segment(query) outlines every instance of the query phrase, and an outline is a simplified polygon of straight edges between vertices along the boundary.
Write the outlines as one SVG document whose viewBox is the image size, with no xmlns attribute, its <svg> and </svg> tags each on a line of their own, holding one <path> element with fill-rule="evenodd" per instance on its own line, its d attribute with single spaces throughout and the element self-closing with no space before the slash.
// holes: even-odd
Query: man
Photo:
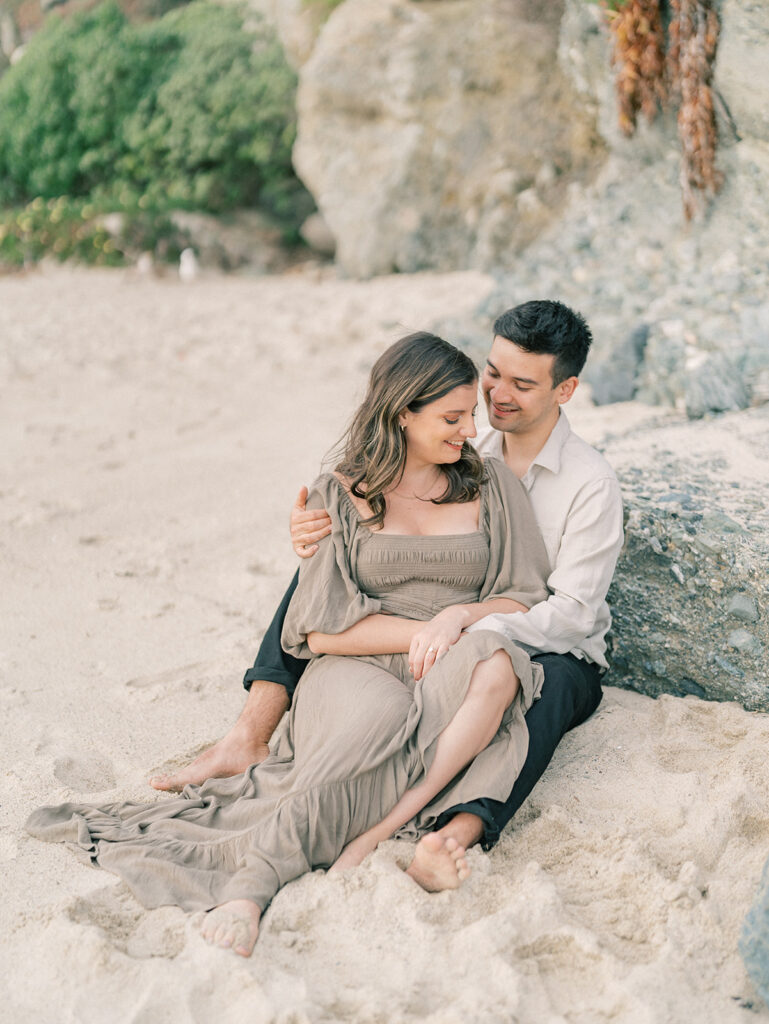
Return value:
<svg viewBox="0 0 769 1024">
<path fill-rule="evenodd" d="M 425 888 L 432 891 L 457 886 L 467 873 L 463 850 L 479 841 L 488 850 L 545 770 L 562 736 L 591 715 L 601 700 L 600 676 L 607 666 L 605 637 L 611 620 L 605 599 L 623 541 L 621 496 L 616 477 L 604 458 L 572 432 L 562 408 L 573 396 L 593 338 L 582 316 L 556 301 L 530 301 L 505 312 L 495 321 L 493 343 L 480 381 L 490 425 L 475 441 L 479 453 L 501 459 L 523 481 L 544 539 L 551 568 L 548 599 L 523 612 L 488 616 L 470 628 L 494 628 L 533 650 L 545 673 L 542 695 L 526 715 L 530 743 L 526 760 L 506 802 L 483 799 L 452 809 L 438 823 L 437 831 L 421 839 L 408 873 Z M 233 730 L 179 773 L 150 780 L 156 788 L 177 790 L 191 782 L 237 774 L 268 755 L 267 742 L 288 705 L 305 663 L 286 655 L 279 646 L 282 623 L 296 581 L 295 577 L 266 633 L 254 666 L 243 679 L 250 696 Z M 292 539 L 298 555 L 310 558 L 331 525 L 324 511 L 305 512 L 306 489 L 302 489 L 292 515 Z"/>
</svg>

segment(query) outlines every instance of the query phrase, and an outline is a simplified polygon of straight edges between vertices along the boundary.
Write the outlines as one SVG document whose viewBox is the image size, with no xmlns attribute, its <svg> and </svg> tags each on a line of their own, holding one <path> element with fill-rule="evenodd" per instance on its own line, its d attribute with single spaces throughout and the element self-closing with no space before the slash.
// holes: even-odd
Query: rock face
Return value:
<svg viewBox="0 0 769 1024">
<path fill-rule="evenodd" d="M 654 696 L 664 693 L 691 694 L 713 700 L 737 700 L 749 710 L 769 711 L 769 504 L 769 408 L 728 415 L 696 426 L 685 421 L 643 432 L 645 454 L 639 459 L 638 437 L 611 438 L 603 447 L 622 484 L 627 513 L 626 542 L 609 596 L 614 622 L 612 667 L 606 681 Z"/>
<path fill-rule="evenodd" d="M 675 117 L 669 114 L 625 140 L 618 128 L 608 40 L 599 6 L 578 0 L 543 5 L 517 0 L 346 0 L 332 12 L 300 74 L 299 133 L 294 160 L 337 243 L 337 261 L 353 277 L 424 268 L 493 267 L 499 285 L 472 323 L 445 325 L 450 337 L 485 339 L 489 320 L 506 307 L 529 297 L 559 297 L 582 311 L 593 327 L 596 345 L 585 377 L 599 403 L 635 398 L 685 411 L 692 418 L 759 405 L 769 400 L 769 266 L 762 254 L 769 231 L 769 131 L 765 114 L 769 103 L 769 6 L 748 0 L 724 0 L 716 76 L 723 189 L 703 220 L 689 225 L 683 219 L 679 186 L 680 156 Z"/>
<path fill-rule="evenodd" d="M 680 160 L 674 119 L 662 118 L 651 127 L 642 122 L 634 140 L 619 138 L 611 76 L 596 8 L 579 0 L 567 0 L 559 51 L 561 62 L 598 124 L 610 154 L 593 183 L 584 188 L 572 184 L 568 209 L 529 246 L 514 270 L 497 272 L 497 287 L 478 310 L 477 323 L 487 325 L 503 308 L 529 297 L 557 297 L 583 312 L 594 331 L 595 347 L 583 377 L 599 403 L 635 398 L 681 410 L 692 418 L 761 405 L 769 400 L 769 266 L 763 253 L 769 233 L 769 201 L 765 184 L 769 177 L 769 144 L 754 127 L 755 119 L 736 100 L 743 94 L 736 84 L 740 62 L 729 41 L 731 32 L 752 39 L 752 51 L 761 50 L 763 67 L 769 66 L 769 6 L 735 0 L 724 5 L 724 49 L 719 51 L 718 71 L 734 94 L 733 110 L 719 102 L 721 142 L 718 162 L 725 175 L 724 186 L 704 220 L 689 225 L 683 220 L 679 183 Z M 769 76 L 763 74 L 754 86 L 764 110 L 769 104 Z"/>
<path fill-rule="evenodd" d="M 721 6 L 722 29 L 720 38 L 716 71 L 716 84 L 720 95 L 741 136 L 755 137 L 769 143 L 769 120 L 766 113 L 769 100 L 769 77 L 767 73 L 767 60 L 769 56 L 769 11 L 766 4 L 742 0 L 724 0 Z"/>
<path fill-rule="evenodd" d="M 561 3 L 535 4 L 527 0 L 454 0 L 450 3 L 407 0 L 347 0 L 333 12 L 321 32 L 311 56 L 301 69 L 298 100 L 299 130 L 294 155 L 296 169 L 312 193 L 337 242 L 337 260 L 347 273 L 363 277 L 396 270 L 512 265 L 521 247 L 532 239 L 563 205 L 569 181 L 588 178 L 604 154 L 592 120 L 556 63 Z"/>
<path fill-rule="evenodd" d="M 754 986 L 766 1004 L 769 1005 L 769 859 L 764 867 L 758 895 L 745 920 L 739 942 L 739 950 Z"/>
</svg>

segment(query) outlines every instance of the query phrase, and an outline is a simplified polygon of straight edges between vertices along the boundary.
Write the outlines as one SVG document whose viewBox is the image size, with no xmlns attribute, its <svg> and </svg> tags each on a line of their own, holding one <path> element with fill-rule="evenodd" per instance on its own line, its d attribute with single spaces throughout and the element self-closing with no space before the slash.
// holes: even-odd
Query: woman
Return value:
<svg viewBox="0 0 769 1024">
<path fill-rule="evenodd" d="M 145 907 L 176 904 L 187 910 L 210 910 L 201 927 L 207 941 L 251 955 L 261 914 L 282 885 L 315 867 L 348 867 L 359 863 L 380 840 L 396 832 L 412 839 L 427 831 L 443 809 L 481 796 L 503 799 L 527 752 L 527 734 L 523 716 L 541 686 L 541 671 L 520 647 L 491 631 L 462 632 L 465 627 L 490 612 L 519 610 L 545 598 L 546 554 L 526 497 L 518 480 L 500 462 L 483 464 L 467 441 L 474 436 L 477 371 L 467 356 L 435 336 L 421 333 L 397 341 L 374 365 L 366 398 L 353 419 L 336 471 L 318 478 L 310 502 L 328 509 L 334 527 L 314 558 L 305 563 L 284 625 L 283 642 L 289 652 L 312 657 L 273 755 L 240 776 L 188 787 L 182 797 L 154 804 L 67 805 L 35 811 L 26 827 L 39 838 L 74 842 L 96 862 L 121 876 Z"/>
</svg>

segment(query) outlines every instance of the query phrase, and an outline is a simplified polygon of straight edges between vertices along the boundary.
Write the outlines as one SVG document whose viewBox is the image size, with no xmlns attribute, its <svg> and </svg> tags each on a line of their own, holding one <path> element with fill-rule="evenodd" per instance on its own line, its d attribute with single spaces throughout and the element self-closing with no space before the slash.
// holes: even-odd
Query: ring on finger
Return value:
<svg viewBox="0 0 769 1024">
<path fill-rule="evenodd" d="M 432 645 L 427 648 L 428 653 L 435 653 L 436 648 Z"/>
</svg>

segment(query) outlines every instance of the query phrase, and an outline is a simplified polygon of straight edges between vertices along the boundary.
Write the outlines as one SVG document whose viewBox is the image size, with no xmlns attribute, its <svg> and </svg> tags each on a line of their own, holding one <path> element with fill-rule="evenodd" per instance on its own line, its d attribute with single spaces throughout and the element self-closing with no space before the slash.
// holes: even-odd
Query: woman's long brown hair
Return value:
<svg viewBox="0 0 769 1024">
<path fill-rule="evenodd" d="M 397 341 L 378 359 L 371 371 L 367 393 L 344 436 L 336 447 L 337 471 L 349 479 L 351 494 L 366 501 L 373 514 L 364 522 L 375 529 L 382 526 L 386 510 L 385 494 L 400 482 L 406 459 L 406 439 L 397 419 L 404 410 L 417 412 L 459 386 L 477 384 L 478 374 L 475 365 L 467 355 L 437 336 L 426 332 L 416 332 Z M 477 496 L 483 477 L 483 463 L 473 446 L 464 444 L 459 461 L 439 466 L 446 479 L 446 488 L 435 504 L 473 501 Z"/>
</svg>

